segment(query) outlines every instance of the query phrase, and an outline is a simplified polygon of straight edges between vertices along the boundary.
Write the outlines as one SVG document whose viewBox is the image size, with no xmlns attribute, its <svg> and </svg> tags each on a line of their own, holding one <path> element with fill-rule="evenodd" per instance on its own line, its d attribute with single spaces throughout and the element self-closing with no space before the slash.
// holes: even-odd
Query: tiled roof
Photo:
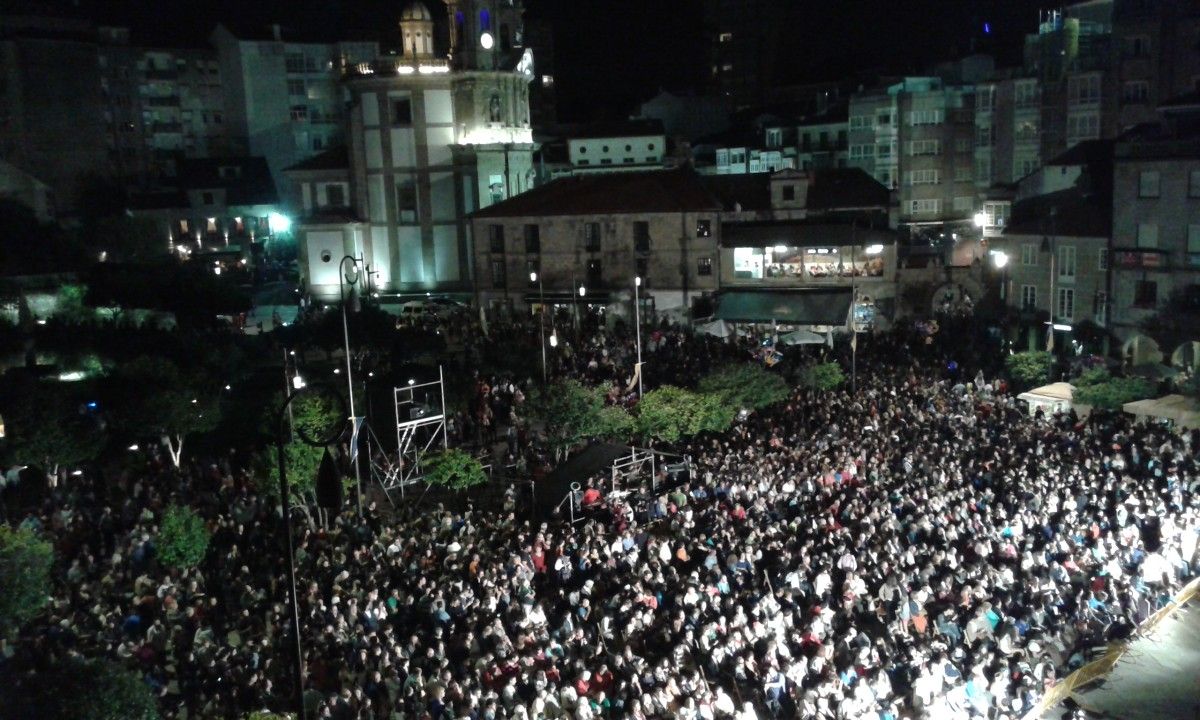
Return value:
<svg viewBox="0 0 1200 720">
<path fill-rule="evenodd" d="M 1077 187 L 1025 199 L 1015 203 L 1005 231 L 1005 235 L 1057 235 L 1073 237 L 1110 237 L 1112 229 L 1111 195 L 1099 193 L 1087 194 Z"/>
<path fill-rule="evenodd" d="M 195 190 L 216 188 L 225 189 L 227 205 L 238 205 L 274 204 L 278 202 L 278 195 L 265 158 L 259 157 L 243 156 L 239 157 L 190 159 L 180 161 L 178 172 L 178 184 L 181 190 Z"/>
<path fill-rule="evenodd" d="M 813 180 L 809 186 L 806 205 L 808 209 L 828 210 L 841 208 L 862 207 L 887 207 L 890 202 L 890 191 L 860 168 L 830 168 L 814 171 Z"/>
<path fill-rule="evenodd" d="M 473 218 L 560 216 L 602 214 L 627 214 L 716 211 L 722 206 L 705 188 L 697 174 L 689 168 L 677 170 L 599 173 L 561 178 L 475 212 Z"/>
<path fill-rule="evenodd" d="M 285 169 L 285 172 L 296 171 L 349 170 L 348 148 L 344 145 L 339 145 L 328 149 L 318 154 Z"/>
</svg>

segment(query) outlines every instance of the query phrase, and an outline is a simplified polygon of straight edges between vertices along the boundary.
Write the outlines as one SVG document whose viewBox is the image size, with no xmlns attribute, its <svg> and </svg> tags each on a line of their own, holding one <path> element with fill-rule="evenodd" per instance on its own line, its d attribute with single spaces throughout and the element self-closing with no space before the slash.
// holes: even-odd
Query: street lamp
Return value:
<svg viewBox="0 0 1200 720">
<path fill-rule="evenodd" d="M 642 278 L 639 276 L 635 276 L 634 285 L 634 294 L 635 322 L 637 349 L 637 365 L 636 369 L 638 382 L 638 391 L 639 401 L 643 396 L 642 359 L 642 350 L 640 330 L 640 300 L 639 289 L 642 283 Z"/>
<path fill-rule="evenodd" d="M 352 453 L 354 460 L 354 465 L 356 485 L 356 498 L 358 517 L 362 519 L 362 493 L 360 467 L 357 444 L 358 440 L 358 421 L 355 411 L 351 355 L 348 331 L 347 304 L 347 299 L 345 295 L 345 286 L 349 285 L 352 291 L 359 278 L 358 260 L 350 255 L 344 255 L 339 264 L 339 293 L 341 301 L 342 320 L 344 337 L 351 431 Z M 347 259 L 351 264 L 351 268 L 344 271 Z"/>
<path fill-rule="evenodd" d="M 1040 250 L 1049 253 L 1049 287 L 1048 308 L 1050 321 L 1048 325 L 1047 342 L 1046 350 L 1051 353 L 1054 349 L 1054 332 L 1055 306 L 1056 302 L 1055 293 L 1056 254 L 1056 224 L 1057 206 L 1052 206 L 1049 213 L 1050 229 L 1050 234 L 1044 237 Z"/>
<path fill-rule="evenodd" d="M 543 284 L 539 275 L 537 272 L 531 272 L 529 276 L 530 282 L 534 282 L 538 283 L 540 308 L 539 325 L 539 336 L 541 343 L 541 353 L 543 376 L 543 383 L 547 383 L 547 364 L 546 349 L 545 326 L 545 310 L 544 291 Z"/>
<path fill-rule="evenodd" d="M 987 225 L 987 215 L 982 209 L 974 214 L 973 219 L 974 225 L 982 230 Z"/>
<path fill-rule="evenodd" d="M 280 491 L 281 512 L 283 517 L 287 560 L 289 598 L 291 608 L 295 661 L 293 668 L 294 697 L 298 720 L 306 720 L 303 694 L 304 672 L 304 662 L 297 593 L 293 530 L 290 508 L 290 487 L 286 471 L 285 449 L 285 439 L 282 425 L 285 412 L 290 415 L 292 403 L 304 393 L 309 392 L 301 383 L 300 389 L 288 395 L 278 412 L 276 422 L 277 433 L 276 440 L 277 457 Z M 310 436 L 304 427 L 295 432 L 305 444 L 315 447 L 327 447 L 340 436 L 340 427 L 332 424 L 326 436 L 315 438 Z M 342 397 L 333 391 L 329 392 L 344 409 Z"/>
</svg>

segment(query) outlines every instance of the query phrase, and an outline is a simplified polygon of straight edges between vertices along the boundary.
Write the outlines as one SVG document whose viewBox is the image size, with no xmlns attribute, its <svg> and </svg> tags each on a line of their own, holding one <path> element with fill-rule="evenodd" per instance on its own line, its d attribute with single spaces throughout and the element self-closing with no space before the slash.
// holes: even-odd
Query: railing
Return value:
<svg viewBox="0 0 1200 720">
<path fill-rule="evenodd" d="M 450 64 L 448 60 L 443 58 L 412 58 L 396 56 L 378 58 L 373 61 L 347 65 L 342 70 L 343 76 L 404 75 L 419 74 L 423 75 L 448 73 L 450 69 Z"/>
</svg>

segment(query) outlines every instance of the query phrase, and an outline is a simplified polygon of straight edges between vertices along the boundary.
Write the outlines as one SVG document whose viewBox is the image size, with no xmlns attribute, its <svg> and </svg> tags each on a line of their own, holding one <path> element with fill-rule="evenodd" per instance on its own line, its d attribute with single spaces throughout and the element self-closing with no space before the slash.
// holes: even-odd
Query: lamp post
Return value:
<svg viewBox="0 0 1200 720">
<path fill-rule="evenodd" d="M 634 282 L 635 327 L 637 347 L 637 365 L 638 393 L 639 401 L 643 396 L 642 359 L 642 347 L 640 329 L 640 300 L 639 289 L 642 283 L 642 277 L 636 276 Z"/>
<path fill-rule="evenodd" d="M 349 284 L 352 293 L 359 276 L 358 265 L 358 260 L 350 255 L 345 255 L 339 263 L 339 293 L 341 300 L 341 309 L 344 338 L 351 430 L 351 442 L 356 445 L 358 438 L 358 422 L 355 410 L 351 355 L 348 331 L 347 300 L 345 293 L 345 286 Z M 358 515 L 361 521 L 363 511 L 362 504 L 362 489 L 358 448 L 353 446 L 352 451 L 355 476 L 356 502 Z M 342 271 L 348 259 L 351 263 L 352 271 Z"/>
<path fill-rule="evenodd" d="M 1055 294 L 1056 260 L 1056 236 L 1055 238 L 1057 207 L 1052 205 L 1049 212 L 1050 222 L 1050 234 L 1043 238 L 1041 251 L 1050 253 L 1049 264 L 1049 294 L 1048 301 L 1049 319 L 1046 346 L 1047 352 L 1053 352 L 1054 348 Z"/>
<path fill-rule="evenodd" d="M 539 325 L 539 336 L 541 343 L 541 354 L 544 385 L 548 379 L 547 366 L 546 340 L 545 333 L 545 311 L 544 290 L 542 280 L 537 272 L 531 272 L 529 276 L 531 282 L 538 283 L 540 308 Z"/>
<path fill-rule="evenodd" d="M 285 436 L 282 425 L 285 413 L 291 414 L 291 406 L 295 399 L 309 391 L 297 374 L 295 384 L 297 389 L 289 394 L 278 412 L 276 423 L 277 432 L 276 439 L 277 458 L 280 488 L 280 505 L 284 526 L 288 579 L 288 587 L 294 645 L 295 662 L 292 669 L 295 694 L 294 698 L 298 720 L 306 720 L 306 715 L 303 696 L 304 670 L 303 648 L 300 627 L 294 549 L 294 539 L 290 508 L 290 486 L 286 472 L 285 447 Z M 334 425 L 326 437 L 312 438 L 302 429 L 297 433 L 303 442 L 313 447 L 326 447 L 335 440 L 341 431 Z M 332 392 L 338 403 L 343 403 L 339 394 Z"/>
</svg>

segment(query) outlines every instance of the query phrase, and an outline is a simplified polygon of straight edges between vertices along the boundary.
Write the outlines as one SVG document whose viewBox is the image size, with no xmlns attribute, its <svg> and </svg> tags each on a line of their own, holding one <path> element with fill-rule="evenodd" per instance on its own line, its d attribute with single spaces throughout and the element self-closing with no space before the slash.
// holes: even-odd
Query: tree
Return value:
<svg viewBox="0 0 1200 720">
<path fill-rule="evenodd" d="M 40 539 L 35 532 L 27 528 L 14 529 L 4 524 L 0 524 L 0 637 L 8 636 L 38 614 L 48 601 L 50 593 L 50 572 L 54 557 L 51 544 Z"/>
<path fill-rule="evenodd" d="M 124 309 L 148 309 L 174 313 L 178 326 L 188 328 L 210 328 L 216 326 L 218 315 L 235 315 L 248 310 L 251 304 L 249 296 L 228 273 L 220 276 L 213 274 L 211 265 L 198 260 L 160 264 L 126 264 L 107 262 L 94 265 L 87 279 L 88 292 L 84 302 L 93 307 L 117 306 Z"/>
<path fill-rule="evenodd" d="M 682 438 L 693 436 L 702 432 L 719 432 L 729 428 L 737 414 L 738 408 L 727 403 L 722 396 L 715 394 L 697 393 L 673 386 L 666 385 L 646 393 L 638 404 L 637 429 L 644 436 L 667 442 L 676 442 Z"/>
<path fill-rule="evenodd" d="M 424 480 L 427 484 L 456 490 L 464 490 L 487 482 L 488 477 L 480 461 L 463 450 L 452 448 L 441 451 L 422 454 L 420 460 Z"/>
<path fill-rule="evenodd" d="M 133 360 L 121 366 L 110 387 L 114 391 L 112 399 L 118 422 L 127 433 L 135 437 L 152 434 L 160 438 L 169 453 L 175 468 L 180 466 L 184 440 L 189 435 L 211 431 L 220 420 L 220 385 L 200 372 L 185 374 L 173 363 L 161 358 L 148 356 Z"/>
<path fill-rule="evenodd" d="M 621 406 L 610 405 L 600 409 L 597 425 L 596 437 L 615 442 L 628 440 L 634 434 L 636 427 L 635 418 Z"/>
<path fill-rule="evenodd" d="M 203 560 L 210 540 L 210 533 L 203 520 L 190 508 L 174 505 L 167 509 L 163 517 L 155 543 L 158 556 L 163 563 L 171 568 L 184 569 L 193 568 Z"/>
<path fill-rule="evenodd" d="M 781 376 L 768 370 L 758 364 L 744 363 L 742 364 L 725 366 L 710 373 L 701 379 L 698 387 L 701 392 L 721 396 L 726 403 L 736 408 L 744 408 L 758 410 L 786 400 L 790 393 L 787 383 Z"/>
<path fill-rule="evenodd" d="M 291 405 L 292 439 L 284 444 L 284 455 L 292 506 L 305 508 L 315 502 L 316 479 L 324 451 L 323 447 L 310 445 L 303 441 L 303 436 L 319 441 L 330 437 L 339 425 L 345 425 L 347 421 L 338 405 L 327 395 L 314 393 L 298 396 Z M 277 449 L 273 443 L 258 455 L 254 477 L 259 491 L 278 499 L 279 481 Z M 281 429 L 275 425 L 277 418 L 275 410 L 281 400 L 270 404 L 270 411 L 264 419 L 266 434 L 273 438 Z"/>
<path fill-rule="evenodd" d="M 574 379 L 557 380 L 532 392 L 529 402 L 529 412 L 543 427 L 550 446 L 555 452 L 556 456 L 561 457 L 574 446 L 587 439 L 599 436 L 603 428 L 601 411 L 604 407 L 603 391 L 598 388 L 587 388 Z"/>
<path fill-rule="evenodd" d="M 844 372 L 837 362 L 827 362 L 808 366 L 802 369 L 800 375 L 800 385 L 813 390 L 826 391 L 834 390 L 843 384 L 846 379 Z"/>
<path fill-rule="evenodd" d="M 294 720 L 295 716 L 293 713 L 276 713 L 265 710 L 251 712 L 244 720 Z"/>
<path fill-rule="evenodd" d="M 168 238 L 163 228 L 156 221 L 142 217 L 132 217 L 124 213 L 110 217 L 102 218 L 96 221 L 93 239 L 98 251 L 106 252 L 109 258 L 123 262 L 143 262 L 168 259 Z"/>
<path fill-rule="evenodd" d="M 1143 378 L 1110 378 L 1102 381 L 1076 387 L 1072 399 L 1075 404 L 1086 405 L 1102 410 L 1120 410 L 1125 403 L 1152 397 L 1155 393 L 1155 384 Z"/>
<path fill-rule="evenodd" d="M 6 424 L 6 436 L 3 442 L 7 457 L 16 464 L 32 465 L 53 476 L 62 467 L 72 467 L 95 458 L 105 446 L 106 436 L 98 412 L 98 405 L 83 393 L 89 386 L 84 383 L 67 384 L 45 381 L 34 383 L 12 383 L 0 394 L 4 399 L 0 409 Z"/>
<path fill-rule="evenodd" d="M 9 677 L 8 681 L 0 685 L 0 706 L 10 713 L 8 717 L 48 720 L 157 720 L 159 716 L 151 688 L 138 676 L 111 661 L 70 659 Z"/>
<path fill-rule="evenodd" d="M 1030 387 L 1042 384 L 1049 380 L 1055 357 L 1049 352 L 1043 351 L 1025 351 L 1006 356 L 1005 364 L 1011 378 L 1021 387 Z"/>
</svg>

